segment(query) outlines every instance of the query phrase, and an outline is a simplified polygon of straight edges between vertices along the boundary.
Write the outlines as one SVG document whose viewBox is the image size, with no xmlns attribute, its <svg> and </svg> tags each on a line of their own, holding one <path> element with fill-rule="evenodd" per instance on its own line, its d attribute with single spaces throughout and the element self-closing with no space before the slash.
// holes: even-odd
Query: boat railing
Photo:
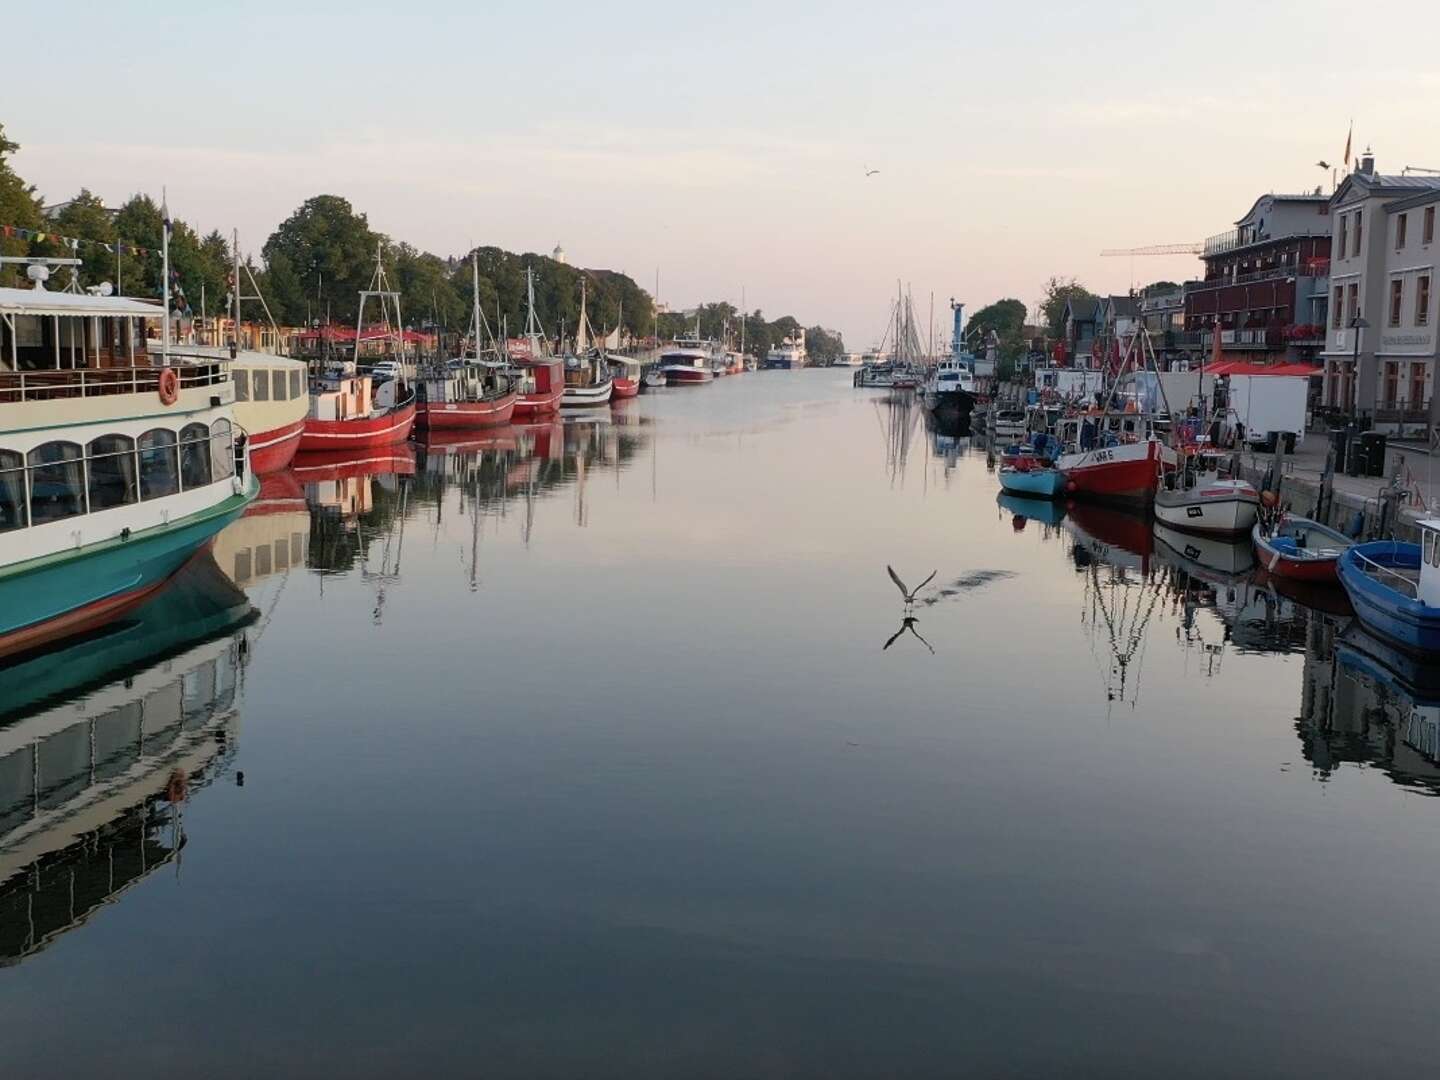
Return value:
<svg viewBox="0 0 1440 1080">
<path fill-rule="evenodd" d="M 1380 579 L 1389 587 L 1411 599 L 1418 599 L 1418 582 L 1411 577 L 1381 563 L 1358 550 L 1352 548 L 1352 554 L 1361 564 L 1361 569 L 1370 577 Z"/>
<path fill-rule="evenodd" d="M 10 372 L 0 372 L 0 404 L 4 404 L 129 394 L 158 393 L 163 368 L 159 366 L 135 366 L 137 367 Z M 213 358 L 208 358 L 202 363 L 172 365 L 179 390 L 223 384 L 231 380 L 228 368 Z"/>
</svg>

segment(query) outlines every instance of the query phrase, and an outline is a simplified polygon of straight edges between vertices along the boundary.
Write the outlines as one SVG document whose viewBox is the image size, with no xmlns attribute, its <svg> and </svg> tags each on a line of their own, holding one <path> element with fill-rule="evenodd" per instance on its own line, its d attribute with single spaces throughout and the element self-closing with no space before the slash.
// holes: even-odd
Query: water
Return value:
<svg viewBox="0 0 1440 1080">
<path fill-rule="evenodd" d="M 182 1062 L 199 1075 L 781 1076 L 1012 1075 L 1413 1075 L 1431 1062 L 1429 992 L 1440 973 L 1431 908 L 1440 881 L 1433 701 L 1416 673 L 1331 616 L 1254 585 L 1243 549 L 1175 553 L 1133 518 L 1081 508 L 1061 521 L 999 505 L 983 452 L 833 372 L 768 372 L 640 398 L 594 421 L 510 431 L 443 455 L 421 451 L 271 479 L 263 505 L 123 628 L 0 678 L 0 1029 L 7 1075 L 151 1075 Z M 912 588 L 934 569 L 909 623 L 887 564 Z"/>
</svg>

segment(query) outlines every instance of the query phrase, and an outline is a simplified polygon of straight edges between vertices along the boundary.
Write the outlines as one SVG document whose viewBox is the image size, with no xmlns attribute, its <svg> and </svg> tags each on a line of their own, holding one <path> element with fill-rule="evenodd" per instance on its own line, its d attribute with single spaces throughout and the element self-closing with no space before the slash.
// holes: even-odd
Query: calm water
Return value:
<svg viewBox="0 0 1440 1080">
<path fill-rule="evenodd" d="M 277 1075 L 696 1076 L 1159 1075 L 1414 1075 L 1432 1066 L 1433 989 L 1440 978 L 1440 809 L 1433 690 L 1334 616 L 1255 586 L 1244 549 L 1168 547 L 1123 514 L 1001 505 L 983 452 L 835 373 L 777 371 L 639 398 L 598 421 L 510 430 L 469 444 L 299 470 L 268 482 L 264 500 L 158 598 L 106 635 L 0 672 L 0 1036 L 5 1075 Z M 912 587 L 934 570 L 909 625 L 887 563 Z"/>
</svg>

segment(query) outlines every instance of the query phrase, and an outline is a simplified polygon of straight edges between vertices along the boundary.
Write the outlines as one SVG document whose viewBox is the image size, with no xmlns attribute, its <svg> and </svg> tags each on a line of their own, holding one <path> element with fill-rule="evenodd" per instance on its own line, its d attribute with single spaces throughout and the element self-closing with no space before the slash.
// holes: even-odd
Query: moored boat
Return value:
<svg viewBox="0 0 1440 1080">
<path fill-rule="evenodd" d="M 1142 503 L 1150 503 L 1157 488 L 1159 477 L 1167 464 L 1173 462 L 1175 454 L 1152 435 L 1129 440 L 1102 437 L 1094 448 L 1063 453 L 1054 464 L 1066 474 L 1068 492 L 1079 497 Z"/>
<path fill-rule="evenodd" d="M 1064 493 L 1066 481 L 1064 472 L 1052 467 L 1027 465 L 1003 465 L 998 470 L 999 483 L 1004 490 L 1016 494 L 1044 498 L 1056 498 Z"/>
<path fill-rule="evenodd" d="M 1351 545 L 1341 556 L 1336 570 L 1360 622 L 1372 633 L 1408 651 L 1426 654 L 1440 652 L 1440 517 L 1418 521 L 1422 544 L 1388 540 Z"/>
<path fill-rule="evenodd" d="M 50 264 L 74 265 L 72 260 L 45 260 L 28 266 L 34 289 L 0 288 L 0 591 L 0 654 L 29 648 L 97 627 L 145 598 L 245 509 L 259 491 L 233 417 L 234 386 L 225 363 L 195 362 L 169 365 L 169 344 L 162 341 L 160 356 L 146 350 L 144 323 L 163 320 L 163 307 L 127 298 L 45 290 Z"/>
<path fill-rule="evenodd" d="M 706 343 L 699 338 L 697 333 L 679 337 L 661 353 L 659 360 L 660 370 L 670 386 L 706 384 L 713 381 L 714 374 L 710 366 L 710 351 Z"/>
<path fill-rule="evenodd" d="M 311 381 L 310 408 L 298 448 L 301 453 L 338 452 L 379 447 L 402 442 L 409 438 L 415 420 L 416 404 L 414 391 L 394 382 L 388 383 L 390 403 L 382 404 L 377 401 L 377 390 L 369 376 L 342 369 L 324 373 Z"/>
<path fill-rule="evenodd" d="M 1337 566 L 1340 556 L 1354 543 L 1350 538 L 1336 530 L 1307 518 L 1286 514 L 1270 529 L 1259 521 L 1251 529 L 1252 542 L 1261 565 L 1274 577 L 1301 581 L 1334 582 L 1337 577 Z"/>
<path fill-rule="evenodd" d="M 416 427 L 423 430 L 470 429 L 504 425 L 510 421 L 518 398 L 516 382 L 499 360 L 498 345 L 492 345 L 492 358 L 488 363 L 482 353 L 482 340 L 488 328 L 480 305 L 478 263 L 472 254 L 472 315 L 469 337 L 472 344 L 471 354 L 422 372 L 417 382 Z"/>
<path fill-rule="evenodd" d="M 1159 487 L 1156 492 L 1154 510 L 1156 518 L 1169 527 L 1202 534 L 1221 536 L 1242 536 L 1251 531 L 1257 520 L 1259 508 L 1259 494 L 1252 485 L 1242 479 L 1211 477 L 1199 477 L 1192 487 Z"/>
</svg>

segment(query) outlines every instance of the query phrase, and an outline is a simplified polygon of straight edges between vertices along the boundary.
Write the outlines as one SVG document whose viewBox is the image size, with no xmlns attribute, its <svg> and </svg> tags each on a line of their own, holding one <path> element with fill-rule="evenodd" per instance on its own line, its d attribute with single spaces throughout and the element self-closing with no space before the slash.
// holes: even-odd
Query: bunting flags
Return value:
<svg viewBox="0 0 1440 1080">
<path fill-rule="evenodd" d="M 145 257 L 153 253 L 153 249 L 122 243 L 113 244 L 95 240 L 62 236 L 52 232 L 28 229 L 10 225 L 0 226 L 0 236 L 7 238 L 15 238 L 37 242 L 47 242 L 60 244 L 78 252 L 81 245 L 98 247 L 111 254 L 115 254 L 118 246 L 122 255 Z"/>
</svg>

